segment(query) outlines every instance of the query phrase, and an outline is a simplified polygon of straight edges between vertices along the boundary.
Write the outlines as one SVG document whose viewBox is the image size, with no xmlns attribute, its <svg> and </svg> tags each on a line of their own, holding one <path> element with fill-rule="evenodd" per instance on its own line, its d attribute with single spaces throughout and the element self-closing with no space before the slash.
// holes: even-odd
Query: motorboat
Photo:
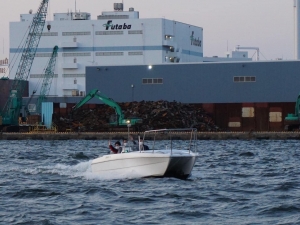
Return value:
<svg viewBox="0 0 300 225">
<path fill-rule="evenodd" d="M 128 176 L 139 177 L 176 177 L 181 179 L 185 179 L 189 177 L 198 156 L 197 149 L 197 129 L 193 128 L 187 128 L 183 129 L 162 129 L 145 131 L 142 138 L 139 137 L 138 146 L 122 146 L 122 153 L 104 155 L 93 160 L 91 166 L 93 173 L 102 174 L 108 176 L 111 174 L 127 174 Z M 145 141 L 148 146 L 149 150 L 145 150 Z M 186 140 L 180 140 L 182 136 Z"/>
</svg>

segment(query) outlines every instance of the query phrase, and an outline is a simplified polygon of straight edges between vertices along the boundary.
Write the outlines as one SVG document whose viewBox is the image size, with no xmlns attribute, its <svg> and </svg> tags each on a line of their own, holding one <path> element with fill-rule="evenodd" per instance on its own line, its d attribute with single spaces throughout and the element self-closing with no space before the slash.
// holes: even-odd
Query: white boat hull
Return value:
<svg viewBox="0 0 300 225">
<path fill-rule="evenodd" d="M 126 174 L 133 177 L 148 177 L 152 176 L 157 177 L 164 176 L 168 167 L 171 158 L 167 155 L 153 153 L 129 152 L 131 153 L 115 154 L 105 155 L 101 157 L 97 158 L 92 161 L 91 167 L 93 173 L 101 174 L 107 176 L 111 174 Z"/>
<path fill-rule="evenodd" d="M 171 150 L 149 150 L 147 151 L 105 155 L 101 157 L 94 159 L 91 166 L 93 173 L 101 174 L 106 176 L 120 174 L 126 174 L 133 177 L 175 177 L 184 179 L 190 176 L 192 170 L 196 160 L 197 155 L 188 151 L 180 150 L 173 150 L 171 153 Z"/>
</svg>

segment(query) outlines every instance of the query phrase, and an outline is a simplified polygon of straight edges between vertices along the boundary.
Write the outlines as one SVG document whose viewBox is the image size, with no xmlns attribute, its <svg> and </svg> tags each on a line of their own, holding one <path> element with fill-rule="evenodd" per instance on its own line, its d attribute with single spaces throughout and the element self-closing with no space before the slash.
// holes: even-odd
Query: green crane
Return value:
<svg viewBox="0 0 300 225">
<path fill-rule="evenodd" d="M 54 72 L 56 61 L 58 50 L 58 46 L 53 47 L 53 51 L 50 59 L 45 71 L 43 82 L 41 88 L 40 94 L 38 98 L 36 108 L 36 112 L 39 114 L 41 114 L 41 107 L 42 103 L 45 99 L 47 94 L 49 93 L 52 81 L 54 74 Z"/>
<path fill-rule="evenodd" d="M 49 0 L 42 0 L 38 9 L 29 28 L 29 31 L 22 54 L 16 73 L 15 77 L 12 83 L 10 90 L 10 94 L 1 114 L 2 114 L 3 125 L 19 125 L 19 120 L 20 113 L 22 106 L 22 97 L 24 92 L 25 86 L 25 82 L 28 78 L 37 49 L 45 24 L 48 5 Z"/>
<path fill-rule="evenodd" d="M 142 123 L 142 119 L 138 118 L 131 118 L 125 119 L 121 108 L 114 100 L 108 97 L 101 93 L 96 89 L 93 89 L 88 93 L 86 97 L 85 97 L 78 103 L 73 107 L 73 110 L 75 110 L 79 108 L 95 97 L 97 98 L 107 105 L 108 105 L 114 108 L 117 116 L 118 117 L 117 119 L 110 122 L 110 125 L 121 125 L 119 126 L 128 125 L 135 125 L 141 123 Z"/>
</svg>

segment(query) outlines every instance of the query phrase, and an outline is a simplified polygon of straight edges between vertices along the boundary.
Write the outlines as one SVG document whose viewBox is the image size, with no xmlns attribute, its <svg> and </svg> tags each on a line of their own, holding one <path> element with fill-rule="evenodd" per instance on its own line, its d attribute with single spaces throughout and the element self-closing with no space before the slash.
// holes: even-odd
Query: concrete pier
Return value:
<svg viewBox="0 0 300 225">
<path fill-rule="evenodd" d="M 2 132 L 4 133 L 0 133 L 0 140 L 110 140 L 119 140 L 123 138 L 128 138 L 128 132 L 108 132 L 104 133 L 90 132 L 83 132 L 77 133 L 73 132 L 55 133 L 8 133 Z M 198 132 L 197 135 L 198 140 L 257 140 L 300 140 L 300 132 Z M 172 133 L 172 140 L 186 140 L 190 138 L 190 133 Z M 154 137 L 158 140 L 168 140 L 170 136 L 164 135 Z M 140 133 L 130 132 L 136 140 L 139 134 L 142 139 L 144 133 Z M 149 140 L 153 139 L 153 136 L 147 136 L 148 141 Z"/>
</svg>

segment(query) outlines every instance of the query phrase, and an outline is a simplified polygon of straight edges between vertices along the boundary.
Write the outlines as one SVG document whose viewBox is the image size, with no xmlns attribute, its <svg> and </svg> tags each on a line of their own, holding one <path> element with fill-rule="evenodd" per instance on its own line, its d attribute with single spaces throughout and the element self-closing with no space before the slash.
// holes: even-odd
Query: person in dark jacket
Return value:
<svg viewBox="0 0 300 225">
<path fill-rule="evenodd" d="M 111 152 L 111 154 L 117 154 L 122 152 L 122 149 L 121 144 L 118 140 L 115 144 L 115 146 L 112 146 L 110 142 L 110 139 L 109 141 L 109 148 Z"/>
</svg>

